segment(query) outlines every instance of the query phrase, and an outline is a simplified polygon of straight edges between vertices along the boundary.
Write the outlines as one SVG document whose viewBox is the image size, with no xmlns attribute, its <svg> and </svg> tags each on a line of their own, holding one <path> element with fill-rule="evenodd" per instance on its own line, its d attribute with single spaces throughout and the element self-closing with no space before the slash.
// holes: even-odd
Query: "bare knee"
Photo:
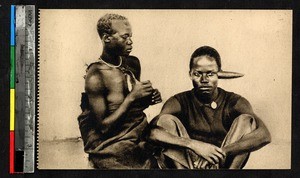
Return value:
<svg viewBox="0 0 300 178">
<path fill-rule="evenodd" d="M 238 128 L 242 130 L 247 130 L 252 131 L 256 129 L 256 122 L 253 116 L 249 114 L 241 114 L 241 115 L 237 117 L 234 121 Z"/>
<path fill-rule="evenodd" d="M 156 125 L 162 128 L 171 133 L 176 133 L 177 131 L 176 120 L 178 120 L 178 118 L 172 115 L 169 114 L 165 114 L 163 115 L 157 120 Z"/>
</svg>

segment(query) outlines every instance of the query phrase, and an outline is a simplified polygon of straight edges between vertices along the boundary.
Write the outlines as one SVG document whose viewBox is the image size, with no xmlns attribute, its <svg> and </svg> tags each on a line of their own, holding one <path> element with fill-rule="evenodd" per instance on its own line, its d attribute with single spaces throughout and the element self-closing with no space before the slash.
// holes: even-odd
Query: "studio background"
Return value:
<svg viewBox="0 0 300 178">
<path fill-rule="evenodd" d="M 213 46 L 221 55 L 223 70 L 235 71 L 246 74 L 243 78 L 228 80 L 219 80 L 219 87 L 232 91 L 243 96 L 249 100 L 255 112 L 266 124 L 272 134 L 272 143 L 258 151 L 252 153 L 246 168 L 257 169 L 290 168 L 291 152 L 291 109 L 292 53 L 292 11 L 288 10 L 40 10 L 40 37 L 39 62 L 40 60 L 39 91 L 39 168 L 43 169 L 74 168 L 88 168 L 87 157 L 84 153 L 77 121 L 77 116 L 81 113 L 80 106 L 81 93 L 84 89 L 84 78 L 86 65 L 97 60 L 102 51 L 102 44 L 96 30 L 96 24 L 99 18 L 106 13 L 118 13 L 128 18 L 133 30 L 133 51 L 131 55 L 137 56 L 140 60 L 142 68 L 142 80 L 151 80 L 154 87 L 160 90 L 164 102 L 172 95 L 193 88 L 188 75 L 188 69 L 189 59 L 194 50 L 203 45 Z M 150 108 L 145 111 L 150 121 L 160 110 L 163 103 Z"/>
</svg>

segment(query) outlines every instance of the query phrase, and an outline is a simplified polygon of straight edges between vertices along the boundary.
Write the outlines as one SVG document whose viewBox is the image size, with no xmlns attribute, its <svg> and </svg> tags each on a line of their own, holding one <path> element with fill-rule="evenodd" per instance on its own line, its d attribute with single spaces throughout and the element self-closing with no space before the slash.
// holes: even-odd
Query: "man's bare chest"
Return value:
<svg viewBox="0 0 300 178">
<path fill-rule="evenodd" d="M 105 93 L 108 103 L 122 103 L 124 99 L 129 92 L 128 89 L 128 85 L 126 81 L 126 76 L 123 72 L 118 69 L 110 69 L 112 70 L 108 70 L 102 71 L 102 75 Z"/>
</svg>

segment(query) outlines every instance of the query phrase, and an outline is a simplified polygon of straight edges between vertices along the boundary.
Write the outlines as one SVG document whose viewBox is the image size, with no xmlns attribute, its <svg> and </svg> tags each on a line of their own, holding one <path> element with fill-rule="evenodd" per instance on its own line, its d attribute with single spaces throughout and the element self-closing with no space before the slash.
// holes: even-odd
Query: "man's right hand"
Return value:
<svg viewBox="0 0 300 178">
<path fill-rule="evenodd" d="M 205 159 L 210 163 L 214 165 L 215 164 L 217 164 L 221 162 L 225 159 L 226 156 L 222 149 L 214 145 L 208 143 L 200 142 L 202 141 L 193 140 L 190 147 L 194 152 Z"/>
<path fill-rule="evenodd" d="M 129 95 L 133 101 L 134 101 L 141 98 L 148 96 L 151 94 L 152 94 L 153 90 L 151 82 L 149 80 L 147 81 L 143 81 L 141 82 L 137 80 L 136 81 L 135 85 L 134 85 L 132 90 Z"/>
</svg>

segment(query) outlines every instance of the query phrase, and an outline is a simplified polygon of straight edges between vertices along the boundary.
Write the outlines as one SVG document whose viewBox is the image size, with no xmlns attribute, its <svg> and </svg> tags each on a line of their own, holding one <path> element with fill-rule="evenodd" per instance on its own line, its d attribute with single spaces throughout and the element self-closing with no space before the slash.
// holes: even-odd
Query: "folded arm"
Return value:
<svg viewBox="0 0 300 178">
<path fill-rule="evenodd" d="M 211 144 L 196 140 L 189 138 L 185 138 L 172 134 L 165 128 L 161 126 L 160 122 L 164 122 L 160 120 L 162 120 L 166 119 L 166 122 L 172 126 L 172 124 L 176 124 L 173 121 L 173 123 L 167 120 L 168 115 L 175 115 L 181 111 L 181 108 L 179 103 L 176 99 L 172 97 L 165 103 L 162 110 L 160 114 L 154 118 L 151 122 L 152 128 L 149 135 L 149 139 L 154 142 L 163 146 L 170 146 L 190 149 L 200 156 L 201 156 L 212 164 L 215 164 L 224 159 L 225 153 L 219 148 Z"/>
<path fill-rule="evenodd" d="M 270 133 L 265 125 L 261 119 L 255 115 L 250 104 L 245 98 L 241 98 L 233 107 L 233 109 L 236 113 L 243 114 L 250 114 L 255 119 L 256 123 L 256 129 L 248 134 L 244 135 L 240 140 L 234 143 L 228 145 L 221 149 L 227 154 L 225 155 L 235 155 L 249 152 L 257 150 L 269 143 L 271 142 L 271 137 Z"/>
</svg>

